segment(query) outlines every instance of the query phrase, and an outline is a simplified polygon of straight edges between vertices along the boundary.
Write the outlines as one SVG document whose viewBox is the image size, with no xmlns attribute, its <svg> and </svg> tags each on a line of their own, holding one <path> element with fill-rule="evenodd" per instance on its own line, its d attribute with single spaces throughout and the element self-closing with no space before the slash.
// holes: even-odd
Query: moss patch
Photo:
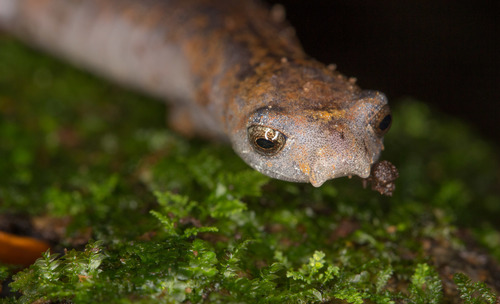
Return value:
<svg viewBox="0 0 500 304">
<path fill-rule="evenodd" d="M 49 237 L 55 247 L 28 268 L 16 274 L 13 267 L 0 266 L 0 280 L 13 279 L 4 301 L 21 303 L 69 301 L 77 303 L 113 302 L 186 303 L 215 302 L 278 303 L 460 303 L 460 297 L 471 303 L 494 303 L 500 282 L 497 262 L 500 258 L 500 207 L 498 158 L 493 149 L 462 123 L 439 115 L 422 103 L 408 100 L 395 109 L 393 129 L 387 134 L 384 156 L 399 168 L 400 175 L 394 197 L 385 197 L 363 188 L 359 179 L 340 179 L 328 182 L 320 188 L 271 180 L 247 167 L 227 146 L 179 137 L 164 126 L 164 105 L 116 87 L 27 49 L 3 37 L 0 42 L 0 213 L 15 216 L 27 216 L 34 222 L 44 219 L 44 225 L 34 225 L 31 235 L 61 228 Z M 488 250 L 488 254 L 478 249 L 477 242 Z"/>
</svg>

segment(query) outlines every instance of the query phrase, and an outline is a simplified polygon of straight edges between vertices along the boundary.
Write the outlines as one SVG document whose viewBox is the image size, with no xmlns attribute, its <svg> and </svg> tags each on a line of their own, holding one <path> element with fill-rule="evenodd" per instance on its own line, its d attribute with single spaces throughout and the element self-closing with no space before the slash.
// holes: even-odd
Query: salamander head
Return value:
<svg viewBox="0 0 500 304">
<path fill-rule="evenodd" d="M 235 151 L 253 168 L 273 178 L 295 182 L 309 182 L 318 188 L 327 180 L 339 177 L 357 175 L 366 179 L 369 175 L 372 164 L 378 159 L 383 147 L 383 136 L 389 130 L 391 123 L 391 115 L 385 95 L 377 91 L 358 91 L 351 94 L 349 101 L 335 102 L 317 102 L 275 103 L 271 105 L 260 107 L 252 111 L 240 121 L 240 128 L 236 128 L 230 137 Z"/>
</svg>

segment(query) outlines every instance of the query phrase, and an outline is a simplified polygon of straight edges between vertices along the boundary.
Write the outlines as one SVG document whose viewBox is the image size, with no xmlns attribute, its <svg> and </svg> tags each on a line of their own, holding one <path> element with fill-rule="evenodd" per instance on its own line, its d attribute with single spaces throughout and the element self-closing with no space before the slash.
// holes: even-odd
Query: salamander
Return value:
<svg viewBox="0 0 500 304">
<path fill-rule="evenodd" d="M 317 188 L 329 179 L 355 175 L 367 179 L 383 148 L 383 138 L 390 127 L 392 118 L 386 97 L 382 92 L 360 89 L 352 78 L 345 77 L 331 65 L 325 65 L 306 55 L 292 28 L 286 20 L 281 6 L 268 7 L 256 0 L 0 0 L 0 28 L 35 46 L 68 60 L 76 65 L 117 82 L 159 97 L 171 104 L 170 121 L 174 128 L 183 134 L 198 134 L 230 142 L 236 153 L 253 168 L 273 178 L 294 182 L 309 182 Z"/>
</svg>

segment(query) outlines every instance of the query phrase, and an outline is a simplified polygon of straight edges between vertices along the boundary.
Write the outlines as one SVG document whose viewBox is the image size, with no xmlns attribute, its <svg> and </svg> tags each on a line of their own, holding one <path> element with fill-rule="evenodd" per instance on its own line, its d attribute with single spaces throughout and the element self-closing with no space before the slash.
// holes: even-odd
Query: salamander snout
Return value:
<svg viewBox="0 0 500 304">
<path fill-rule="evenodd" d="M 345 176 L 352 176 L 356 175 L 365 178 L 369 176 L 373 160 L 378 157 L 377 153 L 371 153 L 369 148 L 365 146 L 365 140 L 356 136 L 352 136 L 344 134 L 341 135 L 335 134 L 329 134 L 322 140 L 323 146 L 314 151 L 310 151 L 309 161 L 311 164 L 309 172 L 303 172 L 308 174 L 309 181 L 313 186 L 318 187 L 328 180 Z"/>
</svg>

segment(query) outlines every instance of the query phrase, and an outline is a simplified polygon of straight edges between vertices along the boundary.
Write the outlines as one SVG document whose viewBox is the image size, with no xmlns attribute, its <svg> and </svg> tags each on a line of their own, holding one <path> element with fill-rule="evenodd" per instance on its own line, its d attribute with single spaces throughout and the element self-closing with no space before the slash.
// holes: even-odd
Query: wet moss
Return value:
<svg viewBox="0 0 500 304">
<path fill-rule="evenodd" d="M 111 85 L 26 48 L 7 38 L 0 39 L 0 213 L 48 219 L 43 227 L 33 226 L 33 230 L 57 230 L 63 218 L 62 232 L 52 234 L 53 249 L 28 268 L 17 273 L 10 267 L 0 266 L 0 281 L 12 277 L 11 292 L 3 301 L 20 303 L 69 301 L 77 303 L 118 302 L 177 303 L 221 302 L 276 303 L 459 303 L 460 297 L 474 303 L 494 303 L 499 286 L 500 235 L 499 164 L 495 150 L 464 124 L 435 112 L 423 103 L 407 99 L 394 110 L 394 124 L 386 139 L 384 157 L 399 167 L 400 175 L 394 197 L 385 197 L 362 187 L 360 179 L 332 180 L 320 188 L 271 180 L 250 169 L 226 146 L 197 139 L 182 138 L 165 127 L 162 104 Z M 45 234 L 25 230 L 26 234 Z"/>
</svg>

